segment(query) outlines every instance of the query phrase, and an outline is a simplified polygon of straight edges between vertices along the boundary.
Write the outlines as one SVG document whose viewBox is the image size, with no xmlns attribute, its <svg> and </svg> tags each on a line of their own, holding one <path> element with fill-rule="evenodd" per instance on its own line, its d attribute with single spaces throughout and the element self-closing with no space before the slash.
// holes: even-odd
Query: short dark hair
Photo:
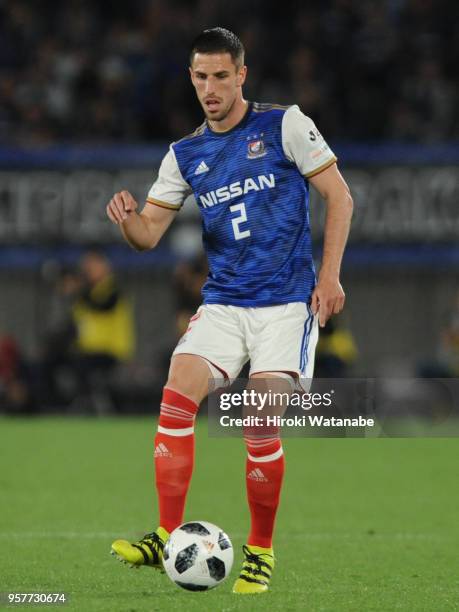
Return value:
<svg viewBox="0 0 459 612">
<path fill-rule="evenodd" d="M 192 64 L 194 56 L 197 52 L 206 54 L 219 53 L 229 53 L 234 64 L 238 67 L 244 65 L 244 47 L 241 41 L 233 32 L 221 27 L 215 27 L 203 31 L 196 37 L 191 46 L 190 59 L 190 65 Z"/>
</svg>

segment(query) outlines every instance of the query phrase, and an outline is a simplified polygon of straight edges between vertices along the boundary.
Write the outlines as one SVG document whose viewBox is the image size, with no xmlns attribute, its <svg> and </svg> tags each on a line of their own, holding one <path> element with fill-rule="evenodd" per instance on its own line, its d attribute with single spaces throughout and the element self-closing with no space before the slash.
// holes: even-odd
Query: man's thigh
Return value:
<svg viewBox="0 0 459 612">
<path fill-rule="evenodd" d="M 296 302 L 285 305 L 272 307 L 270 311 L 261 314 L 266 317 L 266 322 L 260 327 L 260 331 L 249 339 L 249 351 L 251 362 L 251 375 L 261 372 L 290 372 L 298 379 L 304 389 L 308 391 L 313 374 L 315 350 L 318 339 L 318 317 L 313 315 L 308 305 L 304 303 Z"/>
<path fill-rule="evenodd" d="M 173 353 L 173 357 L 183 354 L 197 355 L 205 359 L 214 366 L 226 377 L 230 379 L 236 378 L 243 366 L 248 361 L 248 352 L 244 333 L 240 323 L 240 317 L 236 307 L 220 305 L 202 305 L 191 319 L 187 330 L 180 340 Z"/>
</svg>

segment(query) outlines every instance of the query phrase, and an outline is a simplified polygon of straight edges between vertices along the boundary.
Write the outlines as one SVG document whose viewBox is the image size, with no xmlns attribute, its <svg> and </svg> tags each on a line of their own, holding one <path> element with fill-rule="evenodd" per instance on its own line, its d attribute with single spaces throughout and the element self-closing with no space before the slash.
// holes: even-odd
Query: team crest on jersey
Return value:
<svg viewBox="0 0 459 612">
<path fill-rule="evenodd" d="M 258 158 L 266 155 L 267 151 L 264 142 L 262 138 L 263 134 L 261 134 L 260 137 L 254 136 L 249 140 L 247 150 L 247 158 L 250 159 Z"/>
</svg>

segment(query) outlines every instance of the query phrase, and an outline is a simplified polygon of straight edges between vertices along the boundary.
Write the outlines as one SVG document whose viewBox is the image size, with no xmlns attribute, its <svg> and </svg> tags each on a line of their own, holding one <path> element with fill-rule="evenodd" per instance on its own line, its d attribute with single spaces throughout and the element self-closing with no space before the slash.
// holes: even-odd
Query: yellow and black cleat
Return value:
<svg viewBox="0 0 459 612">
<path fill-rule="evenodd" d="M 243 550 L 245 557 L 240 575 L 233 587 L 233 593 L 242 594 L 256 594 L 265 592 L 268 590 L 272 572 L 274 565 L 274 557 L 272 548 L 264 548 L 256 546 L 244 545 Z"/>
<path fill-rule="evenodd" d="M 163 570 L 162 562 L 164 545 L 170 535 L 164 528 L 159 527 L 156 531 L 145 535 L 142 539 L 137 542 L 133 543 L 121 539 L 113 542 L 111 548 L 111 554 L 115 556 L 120 561 L 129 565 L 137 568 L 143 565 L 149 566 Z"/>
</svg>

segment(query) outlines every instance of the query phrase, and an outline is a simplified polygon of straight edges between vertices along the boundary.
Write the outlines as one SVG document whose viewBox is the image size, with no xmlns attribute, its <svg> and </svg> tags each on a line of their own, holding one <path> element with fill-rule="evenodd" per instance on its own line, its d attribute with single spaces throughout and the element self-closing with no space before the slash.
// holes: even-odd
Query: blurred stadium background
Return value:
<svg viewBox="0 0 459 612">
<path fill-rule="evenodd" d="M 221 24 L 239 33 L 246 47 L 249 73 L 245 94 L 251 100 L 297 103 L 312 117 L 338 156 L 340 167 L 351 188 L 355 203 L 355 217 L 341 275 L 347 295 L 347 310 L 324 332 L 318 355 L 318 375 L 352 376 L 409 375 L 456 376 L 459 372 L 459 285 L 458 280 L 459 114 L 457 68 L 459 61 L 459 5 L 447 0 L 328 1 L 303 3 L 286 0 L 280 6 L 258 0 L 233 2 L 132 0 L 128 3 L 76 0 L 0 1 L 0 395 L 3 412 L 150 412 L 156 409 L 171 351 L 188 317 L 199 303 L 199 287 L 204 277 L 197 207 L 189 200 L 157 250 L 141 254 L 130 251 L 105 215 L 105 205 L 116 190 L 129 189 L 142 203 L 170 141 L 191 132 L 203 119 L 187 74 L 188 44 L 203 27 Z M 119 337 L 92 338 L 90 328 L 95 318 L 121 316 Z M 324 207 L 318 197 L 312 197 L 311 220 L 319 260 Z M 89 288 L 114 276 L 93 304 L 87 299 Z M 91 251 L 94 272 L 80 262 Z M 115 303 L 123 306 L 123 313 L 113 313 Z"/>
</svg>

